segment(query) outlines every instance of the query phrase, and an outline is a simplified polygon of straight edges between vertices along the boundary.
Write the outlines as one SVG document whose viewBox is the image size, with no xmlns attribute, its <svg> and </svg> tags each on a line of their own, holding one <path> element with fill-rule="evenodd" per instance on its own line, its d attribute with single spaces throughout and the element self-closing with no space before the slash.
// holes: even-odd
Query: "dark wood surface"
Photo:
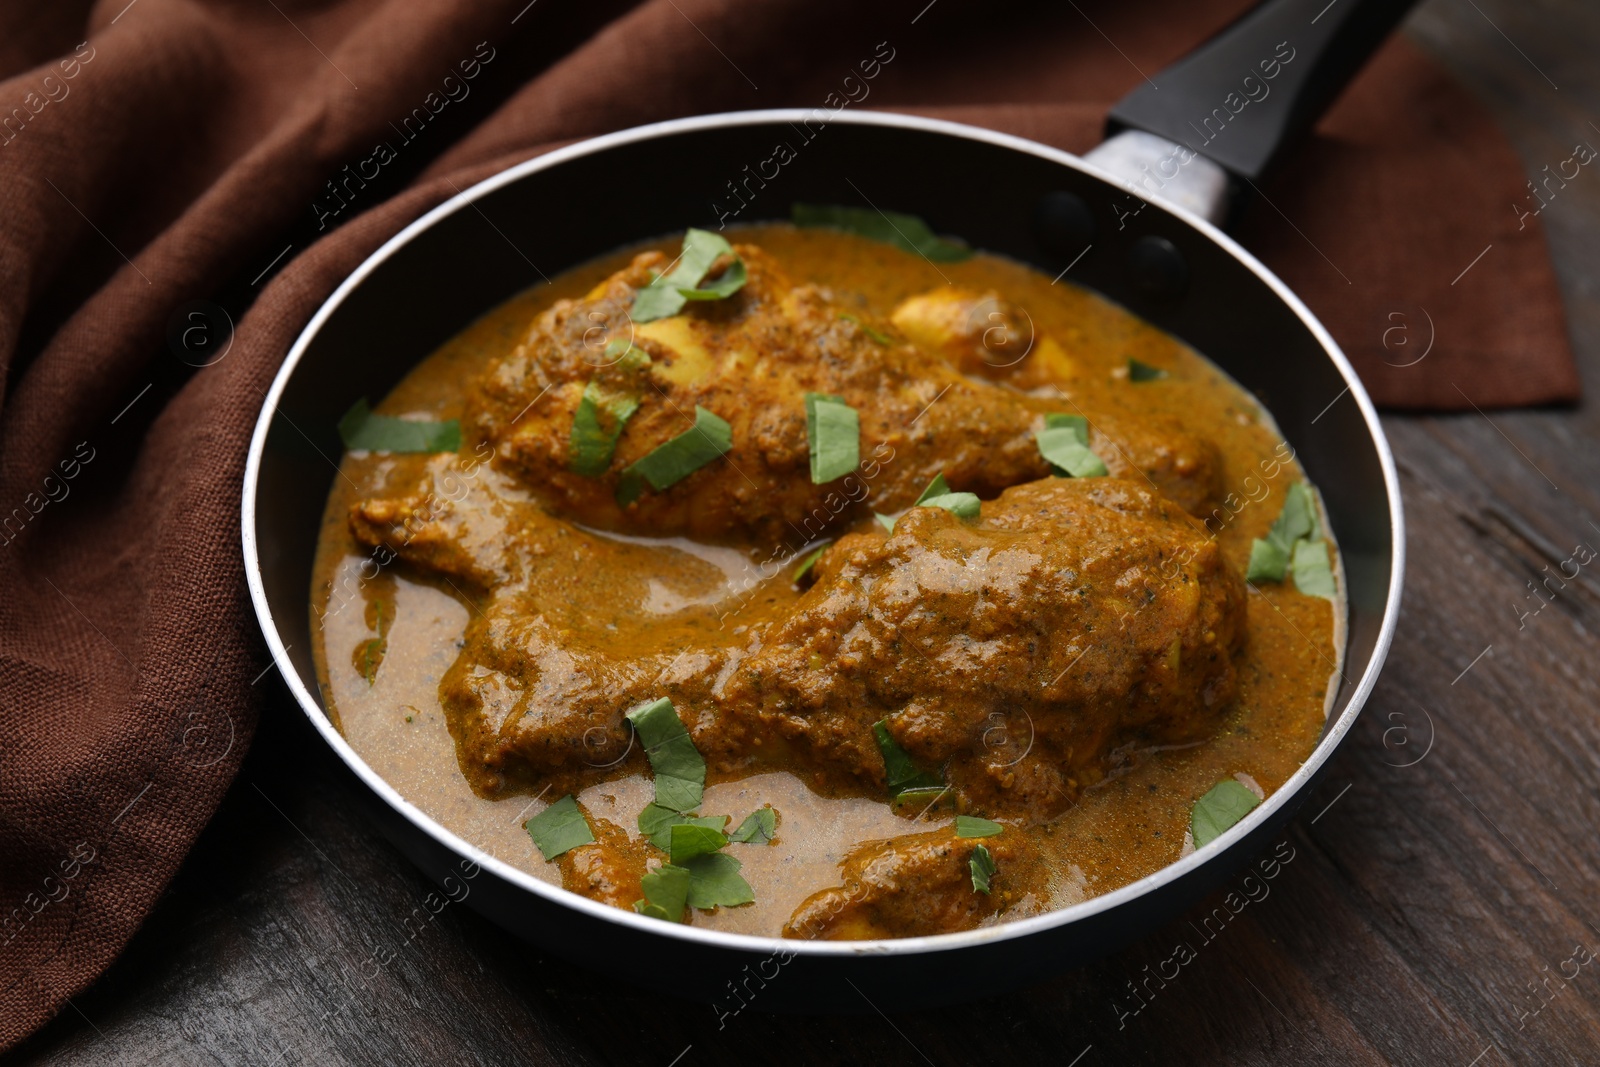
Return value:
<svg viewBox="0 0 1600 1067">
<path fill-rule="evenodd" d="M 1023 992 L 953 1011 L 808 1020 L 743 1013 L 722 1029 L 710 1008 L 670 1003 L 574 970 L 508 938 L 464 907 L 449 906 L 419 929 L 402 925 L 433 888 L 375 834 L 293 706 L 271 706 L 241 776 L 153 916 L 104 978 L 8 1059 L 11 1064 L 531 1064 L 961 1063 L 1446 1064 L 1600 1064 L 1600 966 L 1574 951 L 1600 953 L 1600 557 L 1545 603 L 1525 594 L 1583 543 L 1600 549 L 1600 415 L 1589 405 L 1574 409 L 1386 419 L 1408 504 L 1410 566 L 1400 635 L 1355 737 L 1285 838 L 1295 857 L 1253 902 L 1140 1010 L 1126 988 L 1170 956 L 1187 929 L 1183 920 L 1106 960 Z M 1429 0 L 1406 29 L 1486 99 L 1532 170 L 1568 156 L 1575 140 L 1600 140 L 1599 10 L 1588 0 Z M 1587 387 L 1600 381 L 1600 178 L 1575 182 L 1543 213 Z M 380 945 L 403 945 L 374 978 L 362 977 L 361 963 Z"/>
</svg>

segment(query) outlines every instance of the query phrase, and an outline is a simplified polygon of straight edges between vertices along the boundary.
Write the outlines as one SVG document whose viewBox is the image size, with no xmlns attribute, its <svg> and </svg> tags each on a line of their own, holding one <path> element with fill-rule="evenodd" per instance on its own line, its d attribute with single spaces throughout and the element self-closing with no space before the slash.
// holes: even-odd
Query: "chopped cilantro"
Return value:
<svg viewBox="0 0 1600 1067">
<path fill-rule="evenodd" d="M 1166 378 L 1169 374 L 1166 370 L 1144 363 L 1136 359 L 1129 358 L 1127 366 L 1129 382 L 1140 383 Z"/>
<path fill-rule="evenodd" d="M 1304 481 L 1297 481 L 1289 486 L 1286 492 L 1284 507 L 1268 535 L 1287 547 L 1300 539 L 1312 539 L 1318 537 L 1318 525 L 1315 502 L 1309 487 Z"/>
<path fill-rule="evenodd" d="M 680 256 L 670 271 L 657 277 L 637 292 L 629 313 L 635 322 L 647 322 L 678 314 L 689 300 L 724 299 L 743 287 L 748 278 L 745 263 L 736 256 L 714 284 L 701 288 L 701 282 L 719 257 L 733 254 L 733 249 L 726 239 L 712 232 L 690 228 L 686 231 Z"/>
<path fill-rule="evenodd" d="M 1292 567 L 1297 589 L 1304 594 L 1333 598 L 1335 591 L 1327 544 L 1320 537 L 1315 501 L 1311 490 L 1305 482 L 1295 482 L 1287 489 L 1283 508 L 1265 538 L 1253 540 L 1246 578 L 1253 583 L 1267 581 L 1282 582 Z"/>
<path fill-rule="evenodd" d="M 951 262 L 967 259 L 973 253 L 966 246 L 937 236 L 923 219 L 913 215 L 870 208 L 794 203 L 791 209 L 791 219 L 797 226 L 833 228 L 890 244 L 907 251 L 919 254 L 930 260 Z"/>
<path fill-rule="evenodd" d="M 954 808 L 955 798 L 947 786 L 923 786 L 904 789 L 891 797 L 891 807 L 897 815 L 919 817 L 932 812 L 943 812 Z"/>
<path fill-rule="evenodd" d="M 743 863 L 722 851 L 694 857 L 685 865 L 690 874 L 690 879 L 687 898 L 690 905 L 701 910 L 720 906 L 731 907 L 752 902 L 755 898 L 751 887 L 739 873 Z"/>
<path fill-rule="evenodd" d="M 981 838 L 1000 834 L 1004 829 L 1003 824 L 982 818 L 964 815 L 958 815 L 955 820 L 955 830 L 957 838 Z"/>
<path fill-rule="evenodd" d="M 642 808 L 637 821 L 640 832 L 650 839 L 652 844 L 664 851 L 670 850 L 672 827 L 681 824 L 690 824 L 720 831 L 724 828 L 728 820 L 728 816 L 693 816 L 680 813 L 653 802 Z"/>
<path fill-rule="evenodd" d="M 969 867 L 973 889 L 986 895 L 990 894 L 990 880 L 997 870 L 997 866 L 992 855 L 985 845 L 980 844 L 974 848 L 969 861 Z"/>
<path fill-rule="evenodd" d="M 618 439 L 640 403 L 638 396 L 609 389 L 597 380 L 591 380 L 585 387 L 575 414 L 569 444 L 570 466 L 575 473 L 590 477 L 602 476 L 610 466 Z M 602 412 L 610 422 L 609 430 L 602 425 Z"/>
<path fill-rule="evenodd" d="M 706 772 L 705 762 L 678 716 L 669 698 L 658 699 L 630 710 L 626 716 L 638 733 L 652 767 L 655 779 L 655 805 L 679 812 L 689 812 L 698 807 L 702 798 Z"/>
<path fill-rule="evenodd" d="M 929 483 L 912 507 L 937 507 L 951 512 L 959 518 L 969 520 L 978 518 L 980 511 L 980 500 L 975 494 L 964 492 L 952 492 L 941 472 Z"/>
<path fill-rule="evenodd" d="M 671 826 L 670 833 L 669 854 L 673 865 L 683 866 L 696 857 L 713 853 L 721 849 L 728 843 L 729 839 L 720 829 L 698 824 L 698 820 L 690 820 Z M 727 817 L 718 817 L 716 823 L 725 824 Z"/>
<path fill-rule="evenodd" d="M 645 898 L 634 903 L 635 910 L 647 916 L 674 922 L 681 922 L 690 891 L 691 873 L 686 869 L 668 864 L 647 873 L 641 878 L 641 887 Z"/>
<path fill-rule="evenodd" d="M 848 313 L 839 313 L 838 318 L 852 323 L 856 326 L 871 339 L 881 345 L 888 346 L 893 344 L 893 338 L 883 332 L 872 327 L 856 316 Z"/>
<path fill-rule="evenodd" d="M 434 453 L 459 451 L 461 445 L 460 420 L 454 419 L 441 422 L 407 419 L 374 414 L 364 396 L 354 404 L 339 421 L 338 429 L 346 449 L 390 453 Z"/>
<path fill-rule="evenodd" d="M 1088 446 L 1088 422 L 1084 416 L 1053 413 L 1045 415 L 1045 428 L 1035 433 L 1036 444 L 1040 453 L 1051 465 L 1057 476 L 1086 477 L 1106 476 L 1108 472 L 1106 465 Z"/>
<path fill-rule="evenodd" d="M 1254 583 L 1264 581 L 1282 581 L 1287 571 L 1289 556 L 1285 548 L 1272 539 L 1253 539 L 1246 575 L 1247 581 Z"/>
<path fill-rule="evenodd" d="M 604 383 L 597 377 L 586 384 L 575 413 L 569 447 L 569 465 L 576 473 L 591 477 L 601 477 L 610 466 L 617 442 L 627 423 L 640 405 L 639 394 Z M 613 338 L 604 349 L 609 364 L 627 375 L 651 365 L 650 355 L 624 338 Z"/>
<path fill-rule="evenodd" d="M 804 398 L 807 417 L 807 430 L 811 480 L 815 484 L 823 484 L 853 472 L 859 464 L 859 418 L 857 412 L 840 398 L 820 393 L 806 393 Z"/>
<path fill-rule="evenodd" d="M 694 426 L 663 443 L 625 469 L 617 491 L 617 502 L 624 507 L 637 499 L 646 482 L 657 491 L 664 490 L 732 449 L 731 427 L 726 421 L 703 407 L 697 406 Z"/>
<path fill-rule="evenodd" d="M 668 846 L 671 862 L 644 876 L 641 882 L 646 897 L 633 905 L 640 913 L 679 922 L 685 905 L 701 909 L 738 906 L 754 901 L 753 889 L 739 873 L 741 861 L 721 851 L 731 840 L 749 841 L 770 840 L 776 822 L 772 808 L 766 807 L 748 817 L 734 838 L 724 835 L 719 828 L 727 823 L 727 817 L 679 819 L 669 825 L 670 839 Z M 674 812 L 657 813 L 651 825 L 659 825 L 674 817 Z M 643 812 L 640 818 L 641 830 L 647 825 Z M 764 826 L 766 837 L 757 836 Z"/>
<path fill-rule="evenodd" d="M 545 859 L 550 862 L 575 847 L 595 843 L 596 839 L 574 797 L 570 793 L 525 822 L 524 827 Z"/>
<path fill-rule="evenodd" d="M 1197 849 L 1209 843 L 1238 822 L 1261 801 L 1256 794 L 1235 779 L 1229 778 L 1218 783 L 1194 804 L 1191 816 L 1191 830 L 1194 844 Z"/>
<path fill-rule="evenodd" d="M 918 497 L 912 506 L 920 506 L 928 498 L 951 494 L 951 491 L 942 472 L 934 478 Z"/>
<path fill-rule="evenodd" d="M 802 561 L 792 574 L 792 581 L 797 584 L 809 573 L 824 552 L 832 542 L 828 541 L 820 545 Z"/>
<path fill-rule="evenodd" d="M 751 812 L 728 839 L 732 842 L 737 843 L 765 844 L 772 842 L 776 835 L 776 812 L 768 805 Z"/>
<path fill-rule="evenodd" d="M 1296 587 L 1302 594 L 1332 599 L 1336 596 L 1327 543 L 1321 539 L 1296 541 L 1292 562 L 1293 574 Z"/>
<path fill-rule="evenodd" d="M 917 506 L 937 508 L 949 511 L 961 519 L 972 520 L 979 517 L 981 505 L 979 498 L 974 494 L 967 492 L 956 492 L 926 498 Z"/>
<path fill-rule="evenodd" d="M 915 764 L 908 753 L 894 740 L 887 728 L 885 721 L 881 720 L 873 725 L 872 729 L 884 763 L 886 785 L 891 796 L 896 796 L 907 790 L 942 786 L 941 778 L 937 775 L 922 771 Z"/>
</svg>

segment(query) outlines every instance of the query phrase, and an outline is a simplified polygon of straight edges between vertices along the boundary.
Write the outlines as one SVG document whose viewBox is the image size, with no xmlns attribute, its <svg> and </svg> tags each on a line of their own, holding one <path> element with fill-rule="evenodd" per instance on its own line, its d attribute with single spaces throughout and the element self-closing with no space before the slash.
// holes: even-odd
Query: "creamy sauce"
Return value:
<svg viewBox="0 0 1600 1067">
<path fill-rule="evenodd" d="M 1226 376 L 1196 353 L 1096 295 L 991 255 L 935 265 L 878 243 L 772 225 L 741 230 L 732 239 L 762 245 L 801 279 L 855 295 L 863 314 L 885 319 L 899 300 L 944 284 L 997 290 L 1026 313 L 1036 338 L 1050 341 L 1029 354 L 1049 362 L 1062 395 L 1092 414 L 1172 415 L 1218 444 L 1225 492 L 1233 495 L 1208 524 L 1232 567 L 1243 574 L 1253 538 L 1264 536 L 1282 506 L 1283 492 L 1301 474 L 1291 461 L 1269 479 L 1267 463 L 1288 454 L 1268 416 Z M 556 797 L 531 795 L 488 801 L 475 794 L 460 771 L 439 698 L 439 679 L 456 657 L 475 604 L 449 585 L 393 565 L 365 582 L 360 571 L 369 554 L 351 537 L 346 517 L 354 501 L 414 485 L 427 457 L 346 454 L 329 499 L 316 567 L 312 609 L 319 679 L 337 725 L 360 755 L 407 799 L 449 829 L 490 854 L 541 879 L 560 885 L 558 864 L 543 861 L 521 824 Z M 1048 825 L 1034 828 L 1056 873 L 1046 890 L 1049 906 L 1063 906 L 1103 893 L 1158 870 L 1181 856 L 1193 800 L 1221 779 L 1245 774 L 1270 794 L 1298 769 L 1320 737 L 1342 646 L 1343 606 L 1300 594 L 1288 583 L 1251 590 L 1238 698 L 1213 738 L 1185 748 L 1129 754 L 1123 766 Z M 775 934 L 805 896 L 839 881 L 838 863 L 859 843 L 943 825 L 948 816 L 927 814 L 917 826 L 880 798 L 820 796 L 796 776 L 776 771 L 727 782 L 714 766 L 701 811 L 731 814 L 735 822 L 764 803 L 780 813 L 779 838 L 768 847 L 741 846 L 737 853 L 757 897 L 754 905 L 692 913 L 693 924 L 744 933 Z M 473 324 L 409 374 L 377 408 L 384 413 L 460 417 L 464 385 L 484 364 L 519 343 L 534 315 L 560 296 L 576 297 L 626 262 L 634 249 L 583 266 L 514 298 Z M 644 616 L 670 616 L 693 606 L 725 611 L 739 596 L 794 597 L 786 577 L 751 586 L 752 557 L 735 548 L 589 531 L 652 553 Z M 631 830 L 653 792 L 647 773 L 592 784 L 578 795 L 588 812 Z M 484 464 L 461 478 L 469 493 L 482 483 L 514 498 L 518 491 Z M 1134 385 L 1125 380 L 1129 357 L 1169 372 L 1160 382 Z M 387 643 L 379 669 L 364 673 L 362 650 L 382 629 Z M 1032 726 L 1016 715 L 995 726 L 1025 743 Z M 392 605 L 393 620 L 376 618 L 374 604 Z M 649 246 L 675 251 L 676 240 Z"/>
</svg>

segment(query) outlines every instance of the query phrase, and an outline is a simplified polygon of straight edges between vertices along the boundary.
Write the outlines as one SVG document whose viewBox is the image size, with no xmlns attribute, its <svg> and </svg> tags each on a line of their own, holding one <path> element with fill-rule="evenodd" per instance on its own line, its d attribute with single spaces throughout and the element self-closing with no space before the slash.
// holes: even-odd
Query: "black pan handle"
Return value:
<svg viewBox="0 0 1600 1067">
<path fill-rule="evenodd" d="M 1107 136 L 1129 129 L 1143 130 L 1182 145 L 1214 161 L 1234 175 L 1254 182 L 1307 132 L 1416 0 L 1267 0 L 1118 102 L 1109 114 Z"/>
</svg>

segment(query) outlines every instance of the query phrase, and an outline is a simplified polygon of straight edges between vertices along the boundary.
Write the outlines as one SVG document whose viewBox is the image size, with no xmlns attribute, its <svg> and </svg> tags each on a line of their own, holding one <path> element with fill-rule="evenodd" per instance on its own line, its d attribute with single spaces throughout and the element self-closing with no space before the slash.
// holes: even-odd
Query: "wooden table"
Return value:
<svg viewBox="0 0 1600 1067">
<path fill-rule="evenodd" d="M 433 888 L 359 816 L 334 764 L 292 706 L 270 708 L 242 774 L 164 899 L 110 973 L 11 1057 L 11 1063 L 492 1064 L 1004 1063 L 1407 1064 L 1600 1063 L 1600 968 L 1581 953 L 1600 955 L 1600 597 L 1592 564 L 1535 615 L 1526 584 L 1568 557 L 1579 541 L 1600 547 L 1600 416 L 1593 408 L 1386 419 L 1407 499 L 1410 564 L 1400 636 L 1355 736 L 1285 839 L 1295 856 L 1269 888 L 1139 1011 L 1127 988 L 1172 954 L 1187 919 L 1097 964 L 1020 993 L 955 1010 L 811 1020 L 743 1013 L 721 1030 L 709 1007 L 672 1003 L 588 976 L 512 941 L 466 908 L 448 907 L 407 941 L 400 924 Z M 1600 11 L 1586 0 L 1431 0 L 1407 29 L 1487 99 L 1528 163 L 1564 157 L 1600 110 Z M 1600 357 L 1600 183 L 1577 183 L 1543 214 L 1586 380 L 1595 389 Z M 372 979 L 359 970 L 375 945 L 406 944 Z"/>
</svg>

